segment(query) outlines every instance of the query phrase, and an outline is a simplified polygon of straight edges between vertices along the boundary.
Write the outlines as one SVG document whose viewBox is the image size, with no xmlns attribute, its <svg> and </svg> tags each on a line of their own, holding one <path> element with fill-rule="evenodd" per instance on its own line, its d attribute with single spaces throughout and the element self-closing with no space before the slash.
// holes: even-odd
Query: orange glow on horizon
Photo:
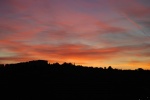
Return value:
<svg viewBox="0 0 150 100">
<path fill-rule="evenodd" d="M 48 60 L 51 63 L 59 62 L 60 63 L 66 62 L 70 62 L 85 66 L 102 67 L 106 66 L 111 66 L 115 68 L 124 69 L 135 69 L 141 67 L 144 69 L 150 69 L 150 32 L 149 27 L 150 25 L 149 20 L 150 8 L 149 1 L 141 0 L 87 0 L 63 0 L 65 1 L 57 0 L 39 0 L 35 3 L 34 0 L 8 0 L 10 1 L 4 0 L 0 4 L 1 11 L 0 24 L 0 64 L 13 63 L 42 59 Z"/>
</svg>

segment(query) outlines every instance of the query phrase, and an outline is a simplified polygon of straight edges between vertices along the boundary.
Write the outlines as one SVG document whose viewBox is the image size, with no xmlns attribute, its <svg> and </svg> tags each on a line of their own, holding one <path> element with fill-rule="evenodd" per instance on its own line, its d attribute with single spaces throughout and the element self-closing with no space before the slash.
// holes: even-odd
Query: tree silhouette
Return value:
<svg viewBox="0 0 150 100">
<path fill-rule="evenodd" d="M 37 91 L 41 94 L 36 95 L 38 99 L 44 90 L 43 91 L 39 91 L 38 89 L 42 87 L 43 87 L 49 91 L 43 93 L 47 94 L 46 93 L 49 95 L 42 95 L 42 97 L 45 97 L 50 99 L 53 97 L 59 99 L 65 98 L 76 99 L 88 99 L 90 98 L 95 99 L 97 98 L 101 100 L 113 100 L 111 99 L 117 100 L 115 99 L 124 100 L 122 99 L 131 100 L 136 100 L 144 98 L 148 100 L 147 97 L 149 97 L 150 93 L 150 85 L 149 87 L 150 81 L 150 71 L 139 68 L 135 70 L 127 70 L 113 69 L 110 65 L 108 68 L 104 68 L 104 70 L 102 67 L 98 68 L 88 67 L 80 65 L 76 65 L 71 63 L 64 62 L 63 64 L 56 63 L 50 64 L 45 60 L 33 60 L 35 61 L 23 62 L 15 64 L 6 64 L 5 67 L 2 63 L 0 66 L 0 83 L 2 83 L 23 82 L 23 83 L 27 82 L 31 84 L 27 86 L 28 92 L 34 93 L 33 92 L 37 93 Z M 35 85 L 36 84 L 41 83 L 42 81 L 43 85 L 39 85 L 39 87 L 36 87 L 35 90 L 30 91 Z M 34 81 L 35 84 L 31 85 Z M 25 89 L 21 90 L 20 91 L 25 91 L 23 90 Z"/>
<path fill-rule="evenodd" d="M 110 66 L 109 65 L 108 70 L 112 70 L 114 69 Z"/>
</svg>

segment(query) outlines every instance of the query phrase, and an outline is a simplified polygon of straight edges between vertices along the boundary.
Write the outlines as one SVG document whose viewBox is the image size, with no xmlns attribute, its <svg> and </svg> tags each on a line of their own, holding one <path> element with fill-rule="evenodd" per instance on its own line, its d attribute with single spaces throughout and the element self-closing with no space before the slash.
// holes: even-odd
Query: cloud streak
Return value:
<svg viewBox="0 0 150 100">
<path fill-rule="evenodd" d="M 150 39 L 148 38 L 150 30 L 148 29 L 149 23 L 149 13 L 150 5 L 144 0 L 81 0 L 64 0 L 63 2 L 59 0 L 37 0 L 36 2 L 33 0 L 2 0 L 0 4 L 0 12 L 1 10 L 0 19 L 1 23 L 0 24 L 0 63 L 8 63 L 24 61 L 38 59 L 46 59 L 52 62 L 60 62 L 69 61 L 79 63 L 90 66 L 97 66 L 101 65 L 105 66 L 110 65 L 119 67 L 125 65 L 132 66 L 133 61 L 139 61 L 138 64 L 144 64 L 145 68 L 148 68 L 149 64 L 148 62 L 149 60 Z M 10 57 L 8 55 L 11 53 Z"/>
</svg>

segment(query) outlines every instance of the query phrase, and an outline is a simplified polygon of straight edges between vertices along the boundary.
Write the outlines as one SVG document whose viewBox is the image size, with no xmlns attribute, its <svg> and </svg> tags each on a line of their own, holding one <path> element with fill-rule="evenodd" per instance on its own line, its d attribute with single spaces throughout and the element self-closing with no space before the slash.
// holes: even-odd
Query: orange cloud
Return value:
<svg viewBox="0 0 150 100">
<path fill-rule="evenodd" d="M 128 57 L 129 55 L 132 56 L 136 56 L 138 50 L 139 51 L 149 49 L 150 46 L 148 44 L 146 45 L 129 46 L 112 47 L 104 48 L 92 48 L 92 46 L 85 45 L 81 44 L 70 44 L 52 45 L 29 45 L 18 42 L 6 41 L 1 41 L 1 42 L 5 48 L 6 52 L 8 50 L 17 54 L 17 55 L 13 57 L 15 59 L 13 60 L 12 57 L 1 57 L 1 59 L 5 60 L 9 60 L 17 61 L 17 59 L 19 59 L 18 61 L 26 60 L 39 59 L 47 59 L 51 61 L 69 61 L 69 60 L 77 62 L 86 62 L 99 60 L 103 61 L 111 59 L 112 60 L 118 58 L 122 57 L 120 56 Z M 146 57 L 146 55 L 141 53 L 142 57 Z"/>
<path fill-rule="evenodd" d="M 139 34 L 139 29 L 141 29 L 144 33 L 146 30 L 143 31 L 144 27 L 144 23 L 150 20 L 146 17 L 149 15 L 149 8 L 142 3 L 135 0 L 109 0 L 109 2 L 106 0 L 91 0 L 86 1 L 76 0 L 64 0 L 63 2 L 58 0 L 47 0 L 41 1 L 37 0 L 36 2 L 33 0 L 3 0 L 0 7 L 2 12 L 0 20 L 0 52 L 2 52 L 0 55 L 0 63 L 4 63 L 17 62 L 38 59 L 46 59 L 52 62 L 59 62 L 70 61 L 84 64 L 85 65 L 98 65 L 102 63 L 104 65 L 112 64 L 116 65 L 121 62 L 119 59 L 124 60 L 128 59 L 128 57 L 133 57 L 135 61 L 137 57 L 142 57 L 139 59 L 147 59 L 149 56 L 149 39 L 144 36 Z M 14 54 L 10 56 L 3 56 L 6 54 L 10 52 Z M 143 22 L 143 24 L 139 23 L 137 19 L 139 20 Z M 147 67 L 149 62 L 144 62 Z M 125 63 L 129 65 L 132 63 Z M 134 28 L 135 26 L 138 30 Z M 131 22 L 127 23 L 126 21 Z"/>
</svg>

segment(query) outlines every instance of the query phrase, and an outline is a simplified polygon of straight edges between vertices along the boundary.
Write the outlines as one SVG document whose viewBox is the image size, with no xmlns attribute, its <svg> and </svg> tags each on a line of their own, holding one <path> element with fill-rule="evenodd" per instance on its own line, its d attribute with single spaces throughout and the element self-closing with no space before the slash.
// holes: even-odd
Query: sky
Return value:
<svg viewBox="0 0 150 100">
<path fill-rule="evenodd" d="M 60 63 L 67 62 L 75 63 L 77 65 L 89 66 L 98 67 L 103 67 L 112 66 L 113 68 L 124 69 L 135 69 L 137 68 L 150 69 L 150 0 L 0 0 L 0 64 L 17 63 L 26 61 L 42 59 L 47 60 L 51 63 L 58 62 Z"/>
</svg>

